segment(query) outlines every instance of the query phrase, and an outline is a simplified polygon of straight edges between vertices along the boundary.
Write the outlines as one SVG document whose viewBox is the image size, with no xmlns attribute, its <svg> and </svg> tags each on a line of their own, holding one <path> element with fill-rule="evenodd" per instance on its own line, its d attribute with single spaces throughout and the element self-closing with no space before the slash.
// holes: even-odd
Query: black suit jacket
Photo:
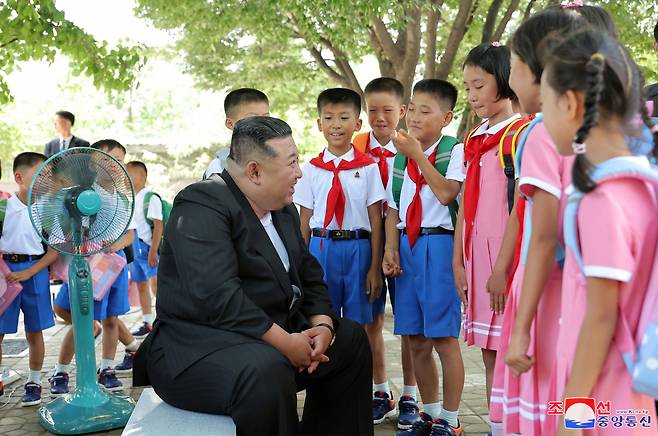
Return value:
<svg viewBox="0 0 658 436">
<path fill-rule="evenodd" d="M 161 252 L 158 277 L 157 317 L 154 328 L 140 349 L 135 362 L 134 378 L 136 385 L 149 384 L 144 365 L 151 346 L 164 349 L 166 364 L 173 378 L 210 353 L 238 344 L 258 340 L 275 323 L 289 332 L 297 332 L 309 327 L 308 317 L 318 314 L 333 316 L 321 266 L 308 251 L 301 234 L 299 216 L 293 205 L 272 213 L 273 222 L 287 249 L 290 261 L 290 273 L 286 271 L 268 235 L 245 197 L 225 170 L 221 176 L 192 184 L 177 195 L 164 235 L 164 245 Z M 292 284 L 302 289 L 302 299 L 290 310 L 293 295 Z"/>
<path fill-rule="evenodd" d="M 47 143 L 45 146 L 44 153 L 47 157 L 49 157 L 56 153 L 60 151 L 60 138 L 55 138 Z M 68 148 L 79 147 L 89 147 L 90 143 L 84 139 L 76 137 L 77 136 L 72 136 L 71 141 Z"/>
</svg>

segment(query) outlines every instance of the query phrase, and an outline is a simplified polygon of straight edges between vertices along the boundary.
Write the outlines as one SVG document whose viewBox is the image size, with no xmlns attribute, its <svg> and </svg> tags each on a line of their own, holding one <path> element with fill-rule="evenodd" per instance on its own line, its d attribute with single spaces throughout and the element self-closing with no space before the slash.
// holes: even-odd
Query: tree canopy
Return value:
<svg viewBox="0 0 658 436">
<path fill-rule="evenodd" d="M 7 103 L 11 98 L 11 93 L 6 81 L 6 76 L 14 70 L 19 62 L 34 60 L 44 60 L 52 62 L 58 53 L 69 56 L 72 70 L 76 75 L 83 74 L 92 77 L 95 86 L 109 90 L 127 90 L 134 79 L 135 70 L 144 62 L 143 52 L 137 47 L 128 47 L 120 45 L 111 49 L 105 41 L 98 41 L 92 36 L 65 18 L 65 14 L 55 6 L 54 0 L 0 0 L 0 104 Z"/>
<path fill-rule="evenodd" d="M 173 31 L 179 37 L 177 47 L 201 86 L 213 89 L 223 89 L 241 86 L 253 86 L 265 90 L 279 107 L 286 109 L 294 105 L 308 110 L 320 87 L 342 86 L 362 91 L 355 69 L 367 54 L 375 57 L 379 68 L 378 75 L 395 77 L 404 84 L 408 94 L 413 83 L 419 77 L 449 78 L 459 85 L 461 79 L 459 67 L 468 50 L 480 42 L 504 40 L 517 25 L 532 13 L 559 2 L 552 0 L 366 0 L 355 2 L 348 0 L 182 0 L 175 2 L 164 0 L 138 0 L 137 13 L 153 22 L 156 27 Z M 655 79 L 658 66 L 653 52 L 651 31 L 658 18 L 654 0 L 592 1 L 609 10 L 619 25 L 622 38 L 650 78 Z"/>
</svg>

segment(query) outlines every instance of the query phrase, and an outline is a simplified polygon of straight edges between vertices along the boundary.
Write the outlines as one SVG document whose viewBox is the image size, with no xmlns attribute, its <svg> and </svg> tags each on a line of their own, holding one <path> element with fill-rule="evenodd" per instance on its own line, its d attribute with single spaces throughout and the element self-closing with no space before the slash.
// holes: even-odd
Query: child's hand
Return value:
<svg viewBox="0 0 658 436">
<path fill-rule="evenodd" d="M 29 268 L 28 269 L 16 272 L 13 272 L 7 275 L 6 276 L 5 278 L 7 282 L 11 283 L 24 281 L 29 279 L 35 274 L 31 272 Z"/>
<path fill-rule="evenodd" d="M 149 250 L 148 259 L 148 263 L 151 268 L 157 267 L 158 263 L 157 249 L 151 249 Z"/>
<path fill-rule="evenodd" d="M 465 268 L 461 262 L 456 262 L 458 263 L 453 263 L 453 272 L 455 284 L 456 289 L 460 298 L 465 307 L 468 303 L 467 293 L 468 289 Z"/>
<path fill-rule="evenodd" d="M 516 376 L 528 371 L 534 365 L 534 358 L 527 355 L 530 342 L 530 334 L 525 331 L 521 332 L 515 328 L 512 333 L 510 340 L 508 351 L 505 357 L 505 362 L 510 368 Z"/>
<path fill-rule="evenodd" d="M 402 274 L 400 263 L 399 250 L 389 248 L 385 250 L 382 265 L 382 269 L 384 274 L 389 277 L 393 277 L 398 276 Z"/>
<path fill-rule="evenodd" d="M 497 314 L 502 314 L 506 304 L 507 292 L 507 277 L 505 273 L 494 270 L 487 282 L 486 287 L 487 290 L 490 294 L 490 308 Z"/>
<path fill-rule="evenodd" d="M 409 135 L 410 134 L 401 128 L 392 138 L 393 143 L 399 153 L 401 153 L 409 158 L 413 159 L 417 161 L 424 157 L 422 147 L 419 141 L 415 138 Z"/>
<path fill-rule="evenodd" d="M 366 292 L 369 297 L 369 301 L 372 303 L 380 297 L 382 289 L 383 283 L 381 273 L 378 268 L 371 268 L 368 272 L 366 278 Z"/>
</svg>

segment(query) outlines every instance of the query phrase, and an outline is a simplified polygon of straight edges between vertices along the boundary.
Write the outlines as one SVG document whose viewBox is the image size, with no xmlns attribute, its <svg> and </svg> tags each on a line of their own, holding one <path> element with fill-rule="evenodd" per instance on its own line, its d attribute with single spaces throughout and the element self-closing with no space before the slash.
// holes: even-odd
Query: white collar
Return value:
<svg viewBox="0 0 658 436">
<path fill-rule="evenodd" d="M 440 142 L 443 137 L 443 135 L 441 135 L 435 143 L 431 145 L 428 149 L 424 151 L 424 155 L 427 157 L 429 157 L 434 151 Z"/>
<path fill-rule="evenodd" d="M 370 135 L 370 147 L 371 149 L 378 148 L 383 148 L 393 153 L 397 153 L 397 151 L 391 139 L 386 145 L 382 146 L 376 138 L 373 132 L 371 130 Z"/>
<path fill-rule="evenodd" d="M 489 128 L 489 122 L 488 120 L 481 124 L 479 128 L 476 131 L 471 137 L 480 136 L 478 135 L 487 134 L 491 135 L 497 133 L 504 128 L 517 119 L 521 118 L 520 114 L 516 113 L 511 117 L 494 125 Z"/>
<path fill-rule="evenodd" d="M 350 150 L 341 156 L 336 156 L 327 149 L 329 148 L 325 148 L 323 155 L 323 161 L 326 163 L 331 161 L 338 160 L 338 164 L 341 160 L 349 161 L 347 162 L 354 160 L 354 148 L 352 147 L 351 146 Z"/>
<path fill-rule="evenodd" d="M 268 211 L 261 219 L 260 217 L 260 221 L 263 226 L 266 227 L 272 224 L 272 217 L 271 212 Z"/>
<path fill-rule="evenodd" d="M 73 135 L 71 135 L 67 137 L 61 137 L 60 135 L 60 141 L 63 141 L 70 142 L 71 138 L 72 140 Z"/>
</svg>

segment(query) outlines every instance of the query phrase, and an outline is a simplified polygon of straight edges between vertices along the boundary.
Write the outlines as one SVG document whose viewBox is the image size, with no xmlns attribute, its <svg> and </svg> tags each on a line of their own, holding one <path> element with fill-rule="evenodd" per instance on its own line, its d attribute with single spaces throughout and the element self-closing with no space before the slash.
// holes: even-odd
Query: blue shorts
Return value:
<svg viewBox="0 0 658 436">
<path fill-rule="evenodd" d="M 419 235 L 412 253 L 409 246 L 407 235 L 402 235 L 400 242 L 400 258 L 403 274 L 396 278 L 394 333 L 398 335 L 421 335 L 427 338 L 459 337 L 461 325 L 461 301 L 454 286 L 454 281 L 452 269 L 453 235 Z"/>
<path fill-rule="evenodd" d="M 18 329 L 19 312 L 22 311 L 24 315 L 24 321 L 25 331 L 31 333 L 40 332 L 55 325 L 51 301 L 49 283 L 49 276 L 48 269 L 45 268 L 26 281 L 21 282 L 22 290 L 7 308 L 0 318 L 0 334 L 9 334 L 16 333 Z M 27 262 L 17 263 L 6 262 L 12 272 L 23 271 L 38 262 L 37 260 Z"/>
<path fill-rule="evenodd" d="M 148 254 L 151 247 L 143 241 L 136 237 L 133 244 L 134 252 L 134 259 L 130 266 L 131 281 L 136 282 L 147 282 L 152 277 L 157 276 L 158 266 L 150 267 L 148 263 Z"/>
<path fill-rule="evenodd" d="M 111 316 L 118 316 L 126 313 L 130 310 L 128 296 L 128 271 L 126 266 L 124 268 L 110 289 L 105 295 L 101 301 L 94 300 L 94 320 L 101 321 Z M 70 312 L 70 297 L 68 284 L 64 283 L 60 289 L 55 299 L 55 304 L 60 307 Z M 125 254 L 122 249 L 116 253 L 125 258 Z"/>
<path fill-rule="evenodd" d="M 353 240 L 332 240 L 328 238 L 312 237 L 310 243 L 309 251 L 320 263 L 324 272 L 324 279 L 328 286 L 329 297 L 331 305 L 337 316 L 350 319 L 363 325 L 371 323 L 376 315 L 383 312 L 385 303 L 385 295 L 377 300 L 374 304 L 369 302 L 369 297 L 366 293 L 366 278 L 371 262 L 371 247 L 370 240 L 365 239 Z M 321 251 L 320 244 L 323 239 L 323 246 Z"/>
</svg>

